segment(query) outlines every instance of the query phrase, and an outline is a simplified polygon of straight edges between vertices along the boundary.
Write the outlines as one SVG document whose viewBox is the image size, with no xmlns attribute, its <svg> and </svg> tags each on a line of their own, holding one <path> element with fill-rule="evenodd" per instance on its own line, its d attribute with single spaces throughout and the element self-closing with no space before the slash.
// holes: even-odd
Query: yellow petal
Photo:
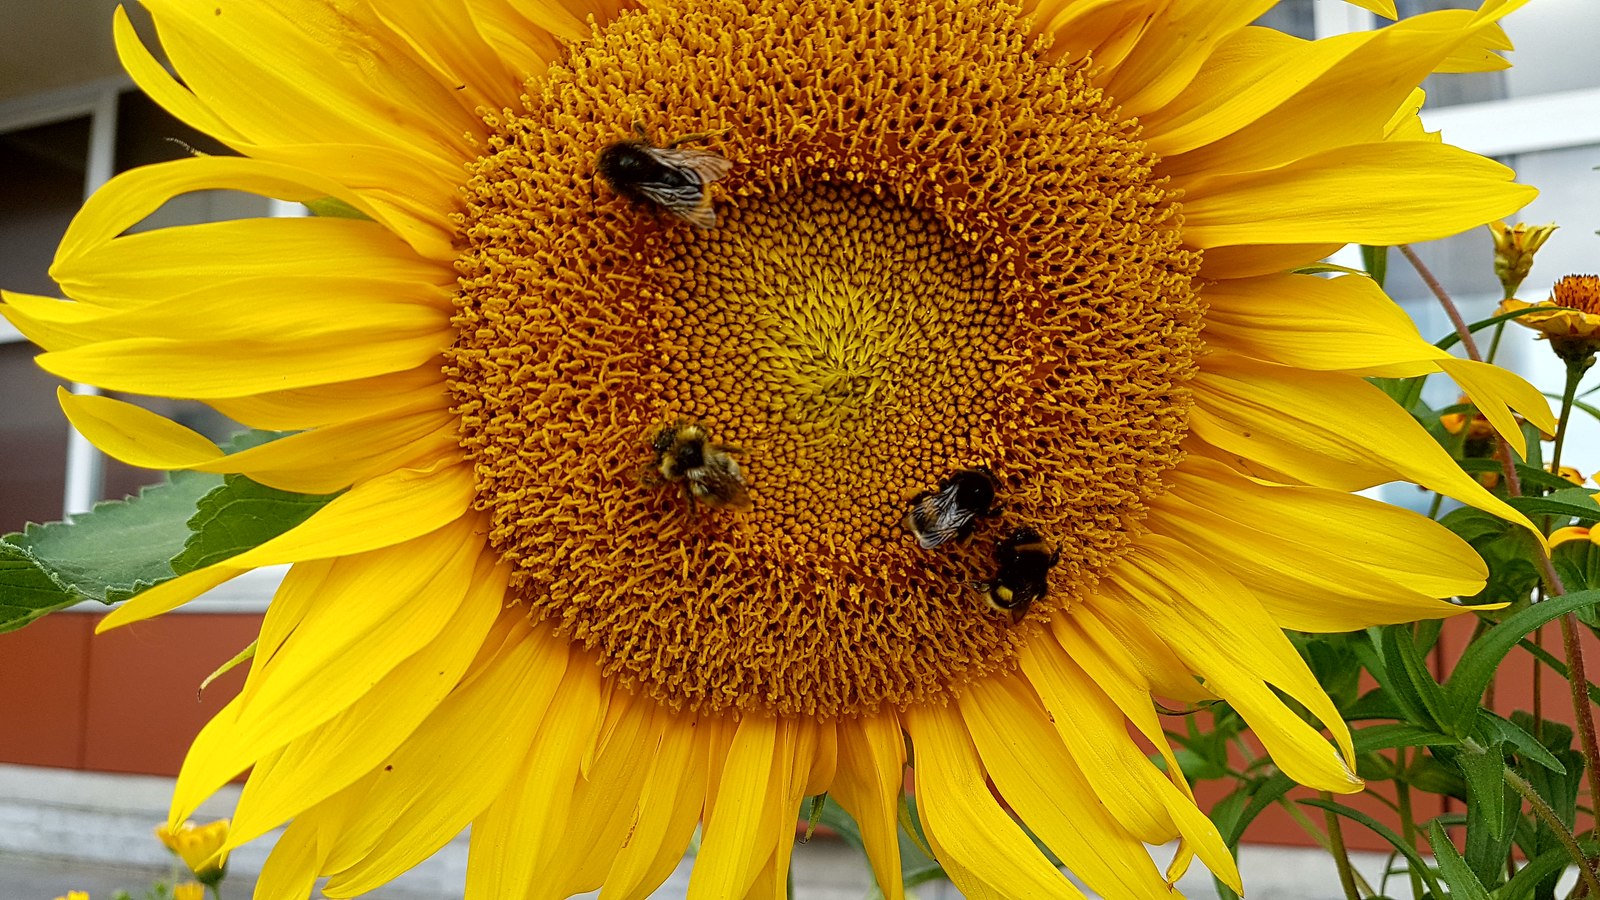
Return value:
<svg viewBox="0 0 1600 900">
<path fill-rule="evenodd" d="M 58 387 L 57 397 L 70 422 L 89 441 L 114 458 L 132 465 L 157 469 L 180 469 L 222 458 L 224 453 L 204 436 L 158 414 L 127 402 L 104 396 L 75 394 Z"/>
<path fill-rule="evenodd" d="M 484 125 L 456 98 L 453 86 L 440 83 L 409 51 L 409 47 L 381 24 L 371 10 L 350 4 L 335 8 L 305 0 L 264 0 L 225 8 L 219 16 L 211 6 L 182 3 L 177 0 L 147 0 L 165 52 L 189 90 L 212 111 L 257 145 L 340 142 L 402 148 L 446 166 L 467 157 L 460 135 L 479 132 Z M 237 90 L 240 83 L 250 84 L 250 91 Z"/>
<path fill-rule="evenodd" d="M 716 796 L 709 809 L 701 849 L 692 871 L 688 892 L 690 898 L 722 898 L 742 896 L 755 881 L 760 860 L 751 860 L 751 847 L 759 838 L 767 808 L 776 803 L 774 777 L 780 727 L 777 719 L 759 715 L 749 715 L 740 720 L 719 776 Z"/>
<path fill-rule="evenodd" d="M 565 827 L 553 857 L 568 869 L 564 878 L 556 879 L 557 866 L 545 866 L 550 876 L 550 891 L 564 897 L 599 889 L 631 835 L 650 760 L 649 754 L 658 744 L 670 714 L 647 698 L 631 699 L 612 682 L 607 721 L 616 720 L 615 727 L 609 729 L 592 765 L 584 772 L 575 787 L 572 808 L 586 812 Z"/>
<path fill-rule="evenodd" d="M 1126 608 L 1105 607 L 1120 617 L 1142 617 L 1206 683 L 1207 687 L 1231 703 L 1249 723 L 1280 768 L 1294 780 L 1320 789 L 1346 793 L 1362 788 L 1352 768 L 1354 754 L 1347 726 L 1302 659 L 1252 596 L 1234 581 L 1176 542 L 1149 534 L 1112 574 L 1112 582 L 1127 602 Z M 1302 704 L 1330 730 L 1343 756 L 1278 698 L 1273 687 Z"/>
<path fill-rule="evenodd" d="M 1240 244 L 1354 242 L 1386 245 L 1439 239 L 1514 212 L 1536 197 L 1537 189 L 1512 183 L 1512 169 L 1450 145 L 1415 142 L 1357 144 L 1339 147 L 1266 171 L 1195 179 L 1186 183 L 1184 239 L 1187 246 L 1204 249 Z M 1386 198 L 1382 206 L 1371 203 L 1374 195 Z"/>
<path fill-rule="evenodd" d="M 355 895 L 374 889 L 434 853 L 490 805 L 521 766 L 568 667 L 568 642 L 528 628 L 518 621 L 509 636 L 480 669 L 470 675 L 376 771 L 377 778 L 364 807 L 355 813 L 335 837 L 327 862 L 332 877 L 324 891 L 330 897 Z M 523 613 L 513 609 L 505 615 L 522 620 Z M 574 660 L 574 665 L 591 665 L 586 661 Z"/>
<path fill-rule="evenodd" d="M 371 216 L 372 209 L 336 182 L 306 169 L 246 157 L 200 156 L 144 166 L 121 173 L 95 192 L 73 219 L 58 248 L 52 275 L 70 270 L 70 264 L 90 250 L 105 245 L 152 214 L 172 198 L 189 192 L 220 189 L 238 190 L 291 201 L 308 202 L 332 196 L 350 204 L 363 213 Z M 56 278 L 65 288 L 69 282 Z M 340 220 L 355 225 L 357 220 Z M 367 228 L 378 227 L 369 221 Z"/>
<path fill-rule="evenodd" d="M 1403 478 L 1533 530 L 1530 521 L 1478 485 L 1412 418 L 1375 387 L 1352 376 L 1296 370 L 1215 354 L 1204 359 L 1202 374 L 1192 382 L 1197 405 L 1191 418 L 1192 434 L 1219 448 L 1276 469 L 1301 482 L 1352 491 Z"/>
<path fill-rule="evenodd" d="M 412 466 L 424 458 L 437 457 L 458 450 L 459 422 L 445 410 L 427 410 L 417 413 L 354 420 L 266 443 L 212 462 L 187 468 L 201 472 L 239 472 L 258 482 L 286 491 L 314 494 L 331 493 L 391 471 Z"/>
<path fill-rule="evenodd" d="M 1220 6 L 1210 0 L 1172 0 L 1159 15 L 1152 18 L 1140 35 L 1139 41 L 1120 63 L 1108 69 L 1104 86 L 1109 96 L 1114 98 L 1126 117 L 1142 116 L 1171 102 L 1208 62 L 1214 48 L 1272 7 L 1276 0 L 1240 0 Z"/>
<path fill-rule="evenodd" d="M 688 719 L 669 723 L 646 764 L 647 774 L 634 815 L 634 827 L 608 873 L 601 889 L 601 900 L 645 900 L 677 866 L 699 820 L 704 803 L 710 740 L 720 740 L 716 724 Z"/>
<path fill-rule="evenodd" d="M 1423 78 L 1453 51 L 1493 25 L 1493 18 L 1465 10 L 1445 10 L 1408 18 L 1385 28 L 1341 35 L 1310 43 L 1270 38 L 1259 32 L 1240 32 L 1197 80 L 1190 93 L 1171 104 L 1177 114 L 1171 122 L 1150 122 L 1151 146 L 1163 158 L 1162 170 L 1185 184 L 1189 178 L 1270 168 L 1337 147 L 1382 140 L 1385 127 Z M 1341 111 L 1335 119 L 1325 112 L 1335 102 Z"/>
<path fill-rule="evenodd" d="M 553 887 L 569 879 L 565 871 L 578 860 L 558 858 L 555 851 L 572 815 L 604 815 L 604 810 L 574 809 L 572 802 L 580 761 L 595 739 L 601 723 L 602 683 L 597 666 L 579 664 L 569 669 L 518 772 L 490 806 L 474 820 L 465 891 L 467 900 L 488 900 L 535 895 L 535 878 L 546 883 L 541 895 L 556 896 Z"/>
<path fill-rule="evenodd" d="M 1047 712 L 1019 679 L 1000 677 L 974 682 L 960 699 L 959 710 L 984 767 L 1004 799 L 1018 815 L 1090 889 L 1107 898 L 1165 898 L 1170 892 L 1142 843 L 1123 828 L 1097 798 L 1094 790 L 1046 719 Z M 923 763 L 919 745 L 918 767 Z"/>
<path fill-rule="evenodd" d="M 894 713 L 885 711 L 876 716 L 840 720 L 838 724 L 839 767 L 832 787 L 832 795 L 857 823 L 880 890 L 887 900 L 904 900 L 898 833 L 898 803 L 904 780 L 905 748 L 904 738 Z"/>
<path fill-rule="evenodd" d="M 429 533 L 461 517 L 470 505 L 474 487 L 470 471 L 451 460 L 425 468 L 407 469 L 377 477 L 334 499 L 296 528 L 225 561 L 172 579 L 131 598 L 106 616 L 97 627 L 97 633 L 154 616 L 186 603 L 197 595 L 245 571 L 265 566 L 350 555 L 393 545 Z"/>
<path fill-rule="evenodd" d="M 1191 457 L 1169 476 L 1170 493 L 1153 501 L 1150 528 L 1188 545 L 1230 571 L 1251 590 L 1280 626 L 1297 630 L 1331 632 L 1459 614 L 1462 608 L 1435 598 L 1477 594 L 1487 576 L 1487 568 L 1472 548 L 1442 526 L 1410 511 L 1351 494 L 1309 486 L 1283 486 L 1252 481 L 1212 461 Z"/>
<path fill-rule="evenodd" d="M 1456 358 L 1423 339 L 1408 316 L 1369 278 L 1351 275 L 1328 279 L 1307 275 L 1280 274 L 1261 278 L 1228 281 L 1206 286 L 1207 342 L 1218 349 L 1286 366 L 1367 376 L 1406 377 L 1438 371 L 1451 375 L 1520 456 L 1526 453 L 1525 438 L 1513 418 L 1512 409 L 1523 414 L 1550 433 L 1555 427 L 1547 402 L 1539 391 L 1509 371 Z"/>
<path fill-rule="evenodd" d="M 203 731 L 189 750 L 175 791 L 174 806 L 191 808 L 255 761 L 346 711 L 406 659 L 432 641 L 459 610 L 482 545 L 469 542 L 471 524 L 451 526 L 419 540 L 336 561 L 317 585 L 318 595 L 282 645 L 264 642 L 253 663 L 245 691 Z"/>
<path fill-rule="evenodd" d="M 228 848 L 240 846 L 359 780 L 399 746 L 458 683 L 483 644 L 502 607 L 508 570 L 490 556 L 480 559 L 465 601 L 430 644 L 403 661 L 349 708 L 287 746 L 267 772 L 258 767 L 242 792 L 229 835 Z M 181 816 L 193 813 L 189 803 L 174 798 L 174 812 Z"/>
<path fill-rule="evenodd" d="M 474 28 L 462 26 L 471 20 L 466 0 L 435 0 L 425 4 L 385 4 L 374 7 L 374 13 L 397 34 L 436 75 L 441 82 L 458 90 L 463 104 L 472 110 L 480 106 L 495 109 L 516 107 L 523 87 L 524 76 L 513 72 Z"/>
<path fill-rule="evenodd" d="M 144 93 L 177 119 L 204 133 L 226 142 L 244 139 L 241 135 L 179 83 L 145 46 L 135 30 L 124 8 L 119 5 L 114 12 L 114 41 L 123 68 Z"/>
<path fill-rule="evenodd" d="M 412 369 L 361 379 L 235 398 L 215 398 L 206 402 L 218 411 L 247 426 L 267 430 L 301 430 L 348 421 L 363 416 L 376 416 L 412 406 L 427 397 L 435 408 L 446 408 L 450 403 L 439 367 L 429 362 Z"/>
<path fill-rule="evenodd" d="M 1175 829 L 1218 878 L 1238 892 L 1242 890 L 1237 865 L 1218 831 L 1188 793 L 1163 774 L 1127 736 L 1128 719 L 1088 673 L 1052 639 L 1031 641 L 1020 658 L 1022 670 L 1033 687 L 1057 734 L 1105 808 L 1146 843 L 1159 843 L 1172 836 L 1168 829 Z M 1181 866 L 1168 872 L 1169 881 L 1182 875 Z M 1172 767 L 1173 778 L 1182 783 L 1181 771 Z"/>
<path fill-rule="evenodd" d="M 988 789 L 984 767 L 957 710 L 948 708 L 914 707 L 902 714 L 916 752 L 914 769 L 919 815 L 933 849 L 958 889 L 967 897 L 1065 897 L 1083 900 L 1084 896 L 1040 853 L 1026 833 L 1009 817 Z"/>
</svg>

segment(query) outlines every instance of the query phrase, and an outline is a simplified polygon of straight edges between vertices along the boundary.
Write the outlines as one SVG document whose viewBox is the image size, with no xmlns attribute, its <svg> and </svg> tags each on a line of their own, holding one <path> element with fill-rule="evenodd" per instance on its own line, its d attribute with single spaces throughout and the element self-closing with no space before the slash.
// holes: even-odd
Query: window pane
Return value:
<svg viewBox="0 0 1600 900">
<path fill-rule="evenodd" d="M 1280 0 L 1277 4 L 1257 19 L 1253 24 L 1272 28 L 1301 38 L 1310 39 L 1315 37 L 1315 20 L 1313 8 L 1314 0 Z"/>
<path fill-rule="evenodd" d="M 82 200 L 90 127 L 86 117 L 32 128 L 0 134 L 0 226 L 0 286 L 16 291 L 50 295 L 57 293 L 46 272 L 59 240 Z M 14 339 L 0 344 L 0 481 L 0 534 L 14 531 L 29 521 L 42 522 L 60 518 L 64 486 L 64 461 L 68 427 L 54 398 L 59 381 L 41 370 L 32 362 L 36 346 Z"/>
</svg>

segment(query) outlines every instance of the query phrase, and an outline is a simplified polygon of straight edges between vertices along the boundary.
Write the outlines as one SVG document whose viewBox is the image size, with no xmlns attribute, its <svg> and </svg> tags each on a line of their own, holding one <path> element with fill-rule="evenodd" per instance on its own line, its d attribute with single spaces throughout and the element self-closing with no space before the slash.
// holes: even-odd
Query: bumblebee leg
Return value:
<svg viewBox="0 0 1600 900">
<path fill-rule="evenodd" d="M 635 118 L 632 123 L 632 127 L 636 134 L 645 142 L 653 146 L 653 143 L 650 138 L 648 130 L 642 119 Z"/>
</svg>

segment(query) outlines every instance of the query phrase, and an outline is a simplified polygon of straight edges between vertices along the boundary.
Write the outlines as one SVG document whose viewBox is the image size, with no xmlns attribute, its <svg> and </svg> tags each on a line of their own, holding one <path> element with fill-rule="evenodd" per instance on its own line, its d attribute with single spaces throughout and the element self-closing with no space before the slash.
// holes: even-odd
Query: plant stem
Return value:
<svg viewBox="0 0 1600 900">
<path fill-rule="evenodd" d="M 1560 618 L 1576 723 L 1581 737 L 1592 807 L 1600 812 L 1600 751 L 1597 747 L 1593 710 L 1587 695 L 1587 678 L 1582 649 L 1578 639 L 1576 617 L 1568 612 Z M 1444 288 L 1410 247 L 1402 244 L 1399 249 L 1439 301 L 1454 324 L 1465 350 L 1472 360 L 1483 361 L 1464 319 Z M 1565 587 L 1554 567 L 1547 548 L 1541 543 L 1534 554 L 1543 578 L 1546 597 L 1556 597 L 1565 594 Z M 1496 434 L 1496 455 L 1502 464 L 1508 496 L 1515 497 L 1523 495 L 1509 448 L 1501 437 Z M 1562 408 L 1569 408 L 1567 398 L 1574 396 L 1582 368 L 1574 376 L 1570 363 Z M 1559 457 L 1559 441 L 1565 428 L 1565 414 L 1562 423 L 1558 423 L 1558 449 L 1553 455 Z M 1600 899 L 1600 884 L 1596 884 L 1592 895 Z"/>
<path fill-rule="evenodd" d="M 1555 436 L 1550 465 L 1551 472 L 1560 475 L 1560 464 L 1571 410 L 1574 403 L 1578 386 L 1586 370 L 1586 367 L 1569 363 L 1566 367 L 1566 379 L 1563 393 L 1561 410 L 1557 423 L 1557 431 Z"/>
<path fill-rule="evenodd" d="M 1407 845 L 1413 849 L 1417 848 L 1417 835 L 1410 795 L 1409 786 L 1405 780 L 1406 756 L 1405 748 L 1397 748 L 1396 753 L 1396 801 L 1403 837 Z M 1412 897 L 1418 898 L 1423 896 L 1423 883 L 1421 874 L 1408 865 L 1407 869 L 1412 888 Z"/>
<path fill-rule="evenodd" d="M 1495 327 L 1486 361 L 1493 363 L 1496 357 L 1507 322 L 1499 322 Z"/>
<path fill-rule="evenodd" d="M 1347 900 L 1361 900 L 1356 884 L 1354 872 L 1342 836 L 1342 829 L 1337 814 L 1330 809 L 1324 809 L 1327 831 L 1331 852 L 1337 865 L 1341 884 Z M 1330 791 L 1322 791 L 1320 795 L 1323 800 L 1329 803 L 1335 802 Z"/>
<path fill-rule="evenodd" d="M 1505 782 L 1527 801 L 1530 807 L 1563 845 L 1579 870 L 1580 879 L 1591 897 L 1600 897 L 1600 877 L 1596 873 L 1591 862 L 1582 850 L 1573 834 L 1538 793 L 1531 784 L 1507 767 L 1503 772 Z"/>
</svg>

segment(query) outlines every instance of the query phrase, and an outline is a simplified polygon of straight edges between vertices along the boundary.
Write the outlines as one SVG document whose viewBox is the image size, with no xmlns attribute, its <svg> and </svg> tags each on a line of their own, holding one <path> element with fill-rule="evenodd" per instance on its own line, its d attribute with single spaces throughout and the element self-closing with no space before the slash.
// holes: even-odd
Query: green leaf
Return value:
<svg viewBox="0 0 1600 900">
<path fill-rule="evenodd" d="M 202 497 L 187 524 L 192 533 L 180 552 L 171 559 L 171 568 L 178 574 L 196 570 L 242 553 L 284 533 L 303 522 L 339 494 L 313 495 L 292 493 L 265 486 L 239 475 L 227 475 L 223 484 Z"/>
<path fill-rule="evenodd" d="M 1566 490 L 1558 491 L 1546 497 L 1507 497 L 1506 502 L 1511 504 L 1512 508 L 1526 516 L 1571 516 L 1584 525 L 1592 525 L 1600 520 L 1600 505 L 1594 502 L 1594 491 L 1583 488 L 1569 486 Z"/>
<path fill-rule="evenodd" d="M 1352 731 L 1352 737 L 1356 753 L 1369 753 L 1377 750 L 1424 746 L 1452 746 L 1460 744 L 1459 738 L 1406 723 L 1396 723 L 1368 727 Z"/>
<path fill-rule="evenodd" d="M 181 551 L 190 534 L 186 522 L 200 499 L 223 482 L 221 476 L 187 472 L 173 474 L 166 483 L 146 487 L 134 498 L 98 503 L 91 511 L 71 517 L 69 521 L 29 526 L 0 540 L 0 632 L 17 629 L 51 611 L 89 600 L 112 604 L 175 576 L 169 560 Z"/>
<path fill-rule="evenodd" d="M 1463 507 L 1452 511 L 1441 518 L 1440 523 L 1467 542 L 1477 545 L 1481 542 L 1508 533 L 1514 526 L 1498 517 L 1471 507 Z"/>
<path fill-rule="evenodd" d="M 1392 845 L 1396 851 L 1406 858 L 1413 871 L 1417 872 L 1432 892 L 1434 897 L 1444 896 L 1431 868 L 1417 851 L 1411 845 L 1392 830 L 1367 814 L 1333 801 L 1318 799 L 1306 799 L 1297 801 L 1302 805 L 1328 810 L 1362 825 L 1377 834 Z"/>
<path fill-rule="evenodd" d="M 1564 680 L 1568 677 L 1568 668 L 1564 662 L 1548 651 L 1540 647 L 1531 640 L 1524 638 L 1518 644 L 1538 661 L 1553 670 Z M 1590 702 L 1600 705 L 1600 686 L 1591 681 L 1587 687 Z"/>
<path fill-rule="evenodd" d="M 330 196 L 307 202 L 303 204 L 309 209 L 312 215 L 320 217 L 332 217 L 365 220 L 371 220 L 368 216 L 349 204 Z"/>
<path fill-rule="evenodd" d="M 1567 612 L 1600 603 L 1600 590 L 1589 590 L 1548 599 L 1524 608 L 1488 630 L 1468 645 L 1455 667 L 1444 689 L 1449 719 L 1454 724 L 1453 733 L 1466 734 L 1476 720 L 1483 693 L 1505 655 L 1527 635 L 1540 626 Z"/>
<path fill-rule="evenodd" d="M 1467 786 L 1469 837 L 1472 829 L 1475 811 L 1491 836 L 1497 839 L 1505 837 L 1506 788 L 1504 782 L 1505 762 L 1497 749 L 1463 748 L 1455 757 L 1455 761 L 1465 777 Z"/>
<path fill-rule="evenodd" d="M 1523 316 L 1535 311 L 1535 308 L 1528 308 L 1493 316 L 1467 325 L 1469 332 L 1475 333 L 1487 327 Z M 1458 333 L 1452 332 L 1435 343 L 1438 348 L 1447 350 L 1461 341 Z"/>
<path fill-rule="evenodd" d="M 1368 273 L 1362 270 L 1323 261 L 1299 267 L 1292 270 L 1293 274 L 1340 274 L 1367 277 Z"/>
<path fill-rule="evenodd" d="M 1515 468 L 1524 490 L 1531 486 L 1540 488 L 1545 491 L 1561 491 L 1574 489 L 1574 485 L 1565 479 L 1542 468 L 1520 463 L 1516 463 Z M 1500 461 L 1492 459 L 1464 459 L 1457 461 L 1463 470 L 1474 473 L 1492 472 L 1497 473 L 1503 472 Z"/>
<path fill-rule="evenodd" d="M 1450 839 L 1438 822 L 1431 822 L 1428 830 L 1429 840 L 1440 868 L 1440 874 L 1450 889 L 1452 900 L 1489 900 L 1490 896 L 1486 888 L 1458 852 Z"/>
<path fill-rule="evenodd" d="M 1363 267 L 1380 289 L 1385 285 L 1389 247 L 1383 246 L 1362 245 L 1360 249 L 1363 263 Z"/>
<path fill-rule="evenodd" d="M 1565 847 L 1557 846 L 1530 859 L 1508 882 L 1493 893 L 1494 900 L 1533 900 L 1541 883 L 1548 879 L 1553 887 L 1556 877 L 1565 872 L 1571 860 Z"/>
<path fill-rule="evenodd" d="M 1384 662 L 1384 672 L 1388 675 L 1383 687 L 1393 690 L 1396 701 L 1407 711 L 1407 717 L 1413 724 L 1432 730 L 1450 732 L 1443 717 L 1445 702 L 1440 686 L 1433 678 L 1428 664 L 1418 647 L 1408 625 L 1400 624 L 1375 629 Z"/>
<path fill-rule="evenodd" d="M 1562 763 L 1542 744 L 1531 734 L 1522 728 L 1487 709 L 1480 707 L 1478 711 L 1478 727 L 1474 733 L 1487 745 L 1508 744 L 1521 756 L 1546 768 L 1564 774 L 1566 770 Z"/>
<path fill-rule="evenodd" d="M 1551 550 L 1552 561 L 1567 591 L 1576 591 L 1600 587 L 1600 547 L 1588 540 L 1565 541 Z M 1592 627 L 1600 624 L 1591 616 L 1583 620 Z"/>
</svg>

